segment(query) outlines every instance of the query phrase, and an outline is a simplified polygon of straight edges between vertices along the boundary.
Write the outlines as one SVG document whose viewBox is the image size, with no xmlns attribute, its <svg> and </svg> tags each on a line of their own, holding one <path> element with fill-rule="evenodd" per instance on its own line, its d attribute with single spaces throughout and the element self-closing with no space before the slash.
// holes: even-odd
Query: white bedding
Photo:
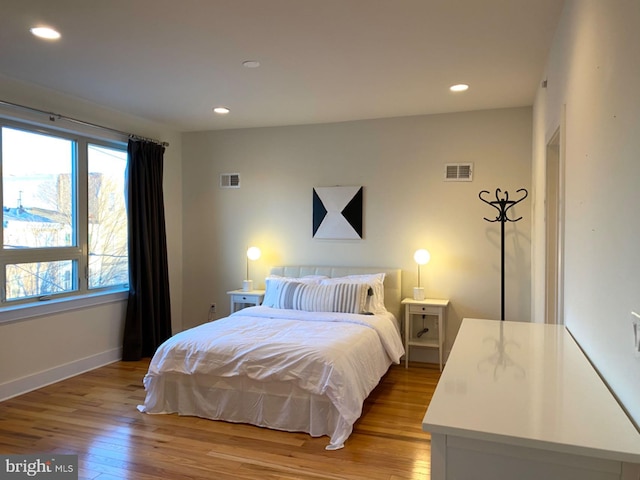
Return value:
<svg viewBox="0 0 640 480">
<path fill-rule="evenodd" d="M 233 421 L 242 421 L 283 430 L 300 429 L 314 435 L 328 434 L 332 439 L 328 449 L 341 448 L 351 432 L 354 424 L 361 414 L 363 402 L 392 363 L 398 363 L 404 350 L 393 314 L 371 315 L 285 310 L 259 306 L 244 309 L 225 318 L 179 333 L 160 346 L 152 360 L 144 382 L 147 393 L 144 405 L 138 407 L 140 411 L 151 413 L 176 413 Z M 227 379 L 232 385 L 247 384 L 255 391 L 264 386 L 292 398 L 296 392 L 304 391 L 314 398 L 328 399 L 331 409 L 339 418 L 332 419 L 333 426 L 318 428 L 312 425 L 327 420 L 312 417 L 310 426 L 300 427 L 299 421 L 289 422 L 283 412 L 274 412 L 272 407 L 251 405 L 250 418 L 239 417 L 233 412 L 226 413 L 221 405 L 193 405 L 199 398 L 180 403 L 172 400 L 173 394 L 167 391 L 167 378 L 175 376 L 197 382 L 198 397 L 209 395 L 206 383 Z M 325 409 L 309 415 L 331 416 Z M 190 405 L 182 410 L 179 404 Z M 215 393 L 208 401 L 218 398 Z"/>
</svg>

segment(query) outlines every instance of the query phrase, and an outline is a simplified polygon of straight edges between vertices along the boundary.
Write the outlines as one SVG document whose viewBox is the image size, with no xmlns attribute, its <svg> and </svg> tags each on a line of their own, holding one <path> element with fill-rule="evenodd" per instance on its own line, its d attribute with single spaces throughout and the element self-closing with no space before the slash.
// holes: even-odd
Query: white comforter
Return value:
<svg viewBox="0 0 640 480">
<path fill-rule="evenodd" d="M 339 448 L 351 432 L 352 426 L 361 414 L 363 402 L 376 385 L 391 363 L 398 363 L 404 350 L 393 315 L 361 315 L 324 312 L 320 313 L 259 307 L 249 307 L 223 319 L 201 325 L 173 336 L 159 347 L 152 360 L 144 382 L 148 397 L 138 409 L 150 413 L 167 413 L 153 409 L 159 408 L 154 398 L 154 381 L 164 373 L 191 374 L 208 374 L 218 377 L 244 376 L 263 382 L 294 382 L 299 387 L 314 394 L 327 396 L 349 428 L 337 438 L 331 437 L 330 449 Z"/>
</svg>

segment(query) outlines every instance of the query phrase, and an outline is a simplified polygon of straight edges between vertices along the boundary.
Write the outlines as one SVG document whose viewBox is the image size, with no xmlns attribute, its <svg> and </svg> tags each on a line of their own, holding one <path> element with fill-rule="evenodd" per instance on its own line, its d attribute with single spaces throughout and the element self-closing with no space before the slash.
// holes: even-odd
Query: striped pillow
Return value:
<svg viewBox="0 0 640 480">
<path fill-rule="evenodd" d="M 368 286 L 361 284 L 336 284 L 328 285 L 306 284 L 291 282 L 283 282 L 277 285 L 268 301 L 262 304 L 275 308 L 301 310 L 305 311 L 351 313 L 359 314 L 363 312 L 367 296 Z"/>
<path fill-rule="evenodd" d="M 289 279 L 266 278 L 266 290 L 264 299 L 262 305 L 265 306 L 275 308 L 292 308 L 292 296 L 298 286 L 303 284 Z"/>
<path fill-rule="evenodd" d="M 367 286 L 372 288 L 373 295 L 367 297 L 367 303 L 365 306 L 365 311 L 376 313 L 382 313 L 387 311 L 384 302 L 384 285 L 385 273 L 378 273 L 376 274 L 356 274 L 343 277 L 337 277 L 319 280 L 321 285 L 347 283 L 366 284 Z"/>
</svg>

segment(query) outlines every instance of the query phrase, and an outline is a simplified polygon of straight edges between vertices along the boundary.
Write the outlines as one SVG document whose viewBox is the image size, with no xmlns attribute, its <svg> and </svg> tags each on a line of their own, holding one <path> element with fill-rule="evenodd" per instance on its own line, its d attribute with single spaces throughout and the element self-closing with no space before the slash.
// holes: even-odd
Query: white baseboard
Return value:
<svg viewBox="0 0 640 480">
<path fill-rule="evenodd" d="M 7 382 L 0 385 L 0 402 L 11 398 L 63 380 L 117 361 L 121 360 L 122 356 L 122 348 L 117 348 L 88 357 L 82 358 L 69 363 L 57 366 L 50 369 Z"/>
</svg>

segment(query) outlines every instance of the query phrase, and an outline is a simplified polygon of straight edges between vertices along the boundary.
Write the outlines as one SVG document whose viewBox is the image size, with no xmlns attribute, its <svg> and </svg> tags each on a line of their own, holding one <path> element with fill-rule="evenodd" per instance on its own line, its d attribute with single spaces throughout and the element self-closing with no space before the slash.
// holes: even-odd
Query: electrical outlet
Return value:
<svg viewBox="0 0 640 480">
<path fill-rule="evenodd" d="M 215 319 L 216 308 L 216 304 L 215 303 L 211 303 L 208 315 L 208 321 L 211 321 Z"/>
<path fill-rule="evenodd" d="M 640 358 L 640 315 L 633 311 L 631 313 L 632 317 L 633 337 L 634 341 L 633 346 L 634 344 L 634 351 L 637 357 Z"/>
</svg>

